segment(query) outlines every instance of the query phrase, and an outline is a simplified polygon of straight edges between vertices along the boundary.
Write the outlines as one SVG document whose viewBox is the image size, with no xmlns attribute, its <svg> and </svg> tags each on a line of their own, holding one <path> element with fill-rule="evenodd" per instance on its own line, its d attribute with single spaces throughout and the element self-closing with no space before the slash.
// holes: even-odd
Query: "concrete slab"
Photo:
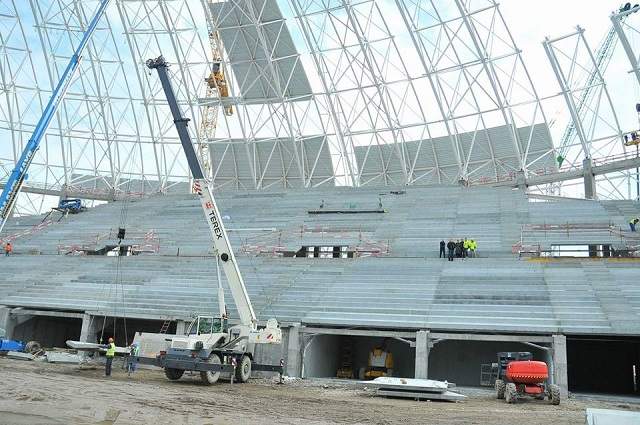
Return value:
<svg viewBox="0 0 640 425">
<path fill-rule="evenodd" d="M 362 381 L 363 384 L 380 387 L 385 389 L 404 390 L 410 390 L 420 392 L 437 392 L 441 393 L 445 392 L 454 385 L 447 382 L 424 379 L 396 378 L 392 377 L 380 377 L 370 381 Z"/>
<path fill-rule="evenodd" d="M 89 343 L 80 341 L 76 341 L 68 340 L 66 342 L 67 346 L 76 350 L 83 351 L 93 351 L 106 352 L 106 348 L 104 348 L 104 345 L 95 343 Z M 130 354 L 130 349 L 126 347 L 116 347 L 116 354 Z"/>
<path fill-rule="evenodd" d="M 78 364 L 81 362 L 81 356 L 77 354 L 74 354 L 62 352 L 46 352 L 46 356 L 47 362 L 52 363 Z"/>
<path fill-rule="evenodd" d="M 378 396 L 405 398 L 420 400 L 431 400 L 460 401 L 466 399 L 466 396 L 448 390 L 456 385 L 447 382 L 424 379 L 396 378 L 390 377 L 381 377 L 371 381 L 360 381 L 364 384 L 378 387 L 377 392 Z"/>
<path fill-rule="evenodd" d="M 600 409 L 586 408 L 586 418 L 585 425 L 635 425 L 640 424 L 640 412 L 633 412 L 604 409 Z"/>
<path fill-rule="evenodd" d="M 454 401 L 464 401 L 467 397 L 461 394 L 450 391 L 446 391 L 442 393 L 419 392 L 411 391 L 388 390 L 378 389 L 377 391 L 377 395 L 386 397 L 407 398 L 417 400 L 431 400 Z"/>
<path fill-rule="evenodd" d="M 34 360 L 35 356 L 32 355 L 32 354 L 20 352 L 13 351 L 9 351 L 8 353 L 7 351 L 7 357 L 12 359 L 21 360 L 26 360 L 31 361 L 29 360 Z"/>
<path fill-rule="evenodd" d="M 139 355 L 145 357 L 155 357 L 162 351 L 166 351 L 171 346 L 171 340 L 175 335 L 171 334 L 145 333 L 137 332 L 134 337 L 134 343 L 138 343 L 140 350 Z"/>
</svg>

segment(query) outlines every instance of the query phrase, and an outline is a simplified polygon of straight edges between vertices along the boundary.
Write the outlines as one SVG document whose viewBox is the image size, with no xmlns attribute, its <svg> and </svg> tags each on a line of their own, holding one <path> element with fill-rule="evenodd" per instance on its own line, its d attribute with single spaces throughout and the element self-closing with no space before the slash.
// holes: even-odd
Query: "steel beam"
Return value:
<svg viewBox="0 0 640 425">
<path fill-rule="evenodd" d="M 468 334 L 446 333 L 440 333 L 436 332 L 434 333 L 430 333 L 430 338 L 436 340 L 447 340 L 470 341 L 486 341 L 509 342 L 536 343 L 552 343 L 553 339 L 552 336 L 531 335 L 525 335 L 485 334 Z"/>
<path fill-rule="evenodd" d="M 565 181 L 580 179 L 584 177 L 584 169 L 569 170 L 571 171 L 553 173 L 537 176 L 530 177 L 526 179 L 526 186 L 535 186 Z M 609 174 L 615 172 L 623 171 L 640 167 L 640 157 L 635 158 L 625 159 L 591 167 L 591 172 L 593 176 Z M 517 187 L 517 181 L 510 181 L 492 184 L 495 187 Z"/>
<path fill-rule="evenodd" d="M 71 312 L 56 311 L 38 310 L 30 310 L 21 308 L 11 309 L 11 315 L 18 316 L 34 316 L 55 317 L 70 318 L 83 319 L 84 315 L 83 313 Z"/>
<path fill-rule="evenodd" d="M 628 38 L 622 26 L 622 22 L 627 16 L 640 10 L 640 6 L 636 6 L 629 10 L 619 13 L 612 14 L 610 18 L 612 22 L 614 29 L 618 36 L 620 41 L 632 67 L 631 72 L 633 72 L 640 85 L 640 67 L 638 63 L 638 59 L 634 50 L 630 43 Z"/>
<path fill-rule="evenodd" d="M 406 339 L 413 339 L 417 336 L 415 332 L 390 331 L 367 329 L 353 329 L 329 328 L 303 327 L 301 331 L 305 334 L 341 335 L 348 336 L 384 337 L 394 338 L 396 337 Z"/>
</svg>

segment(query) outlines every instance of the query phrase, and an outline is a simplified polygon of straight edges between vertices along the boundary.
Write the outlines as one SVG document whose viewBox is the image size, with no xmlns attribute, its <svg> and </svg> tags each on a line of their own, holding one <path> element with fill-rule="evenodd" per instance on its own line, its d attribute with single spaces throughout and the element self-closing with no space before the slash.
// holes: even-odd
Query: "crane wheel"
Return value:
<svg viewBox="0 0 640 425">
<path fill-rule="evenodd" d="M 500 379 L 496 379 L 495 384 L 496 395 L 497 399 L 503 399 L 505 395 L 505 383 L 504 381 Z"/>
<path fill-rule="evenodd" d="M 184 372 L 184 370 L 180 369 L 168 368 L 164 368 L 165 375 L 168 379 L 173 381 L 178 380 L 183 376 Z"/>
<path fill-rule="evenodd" d="M 220 376 L 220 371 L 213 372 L 211 371 L 204 371 L 200 373 L 201 379 L 203 383 L 207 385 L 211 385 L 215 384 L 218 380 Z M 207 363 L 212 364 L 216 364 L 220 365 L 222 363 L 220 357 L 216 354 L 212 354 L 207 361 Z"/>
<path fill-rule="evenodd" d="M 557 385 L 553 384 L 551 385 L 550 386 L 550 394 L 551 404 L 554 405 L 559 405 L 560 403 L 560 387 Z"/>
<path fill-rule="evenodd" d="M 250 357 L 246 355 L 243 355 L 235 370 L 235 380 L 238 382 L 243 383 L 247 382 L 250 377 L 251 373 L 251 367 L 252 365 Z"/>
<path fill-rule="evenodd" d="M 505 401 L 510 404 L 515 403 L 517 400 L 517 392 L 516 385 L 513 383 L 508 383 L 507 385 L 506 383 L 504 398 L 505 396 Z"/>
</svg>

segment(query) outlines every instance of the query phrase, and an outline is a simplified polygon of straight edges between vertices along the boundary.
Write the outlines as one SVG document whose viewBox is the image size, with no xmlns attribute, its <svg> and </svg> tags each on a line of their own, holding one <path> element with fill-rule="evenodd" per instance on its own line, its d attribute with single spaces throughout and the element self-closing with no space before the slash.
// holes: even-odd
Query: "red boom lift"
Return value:
<svg viewBox="0 0 640 425">
<path fill-rule="evenodd" d="M 544 400 L 546 396 L 554 406 L 560 404 L 560 389 L 558 385 L 548 383 L 549 374 L 547 364 L 544 362 L 531 360 L 533 359 L 532 353 L 528 352 L 500 352 L 498 355 L 498 377 L 495 382 L 495 387 L 498 399 L 504 398 L 507 403 L 516 403 L 520 397 L 532 397 L 539 400 Z"/>
</svg>

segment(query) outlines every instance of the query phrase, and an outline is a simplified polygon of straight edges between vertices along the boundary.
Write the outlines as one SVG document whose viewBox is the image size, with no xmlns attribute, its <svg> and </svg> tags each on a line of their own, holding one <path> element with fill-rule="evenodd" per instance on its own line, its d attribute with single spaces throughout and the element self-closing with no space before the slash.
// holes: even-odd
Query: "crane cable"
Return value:
<svg viewBox="0 0 640 425">
<path fill-rule="evenodd" d="M 113 338 L 116 339 L 118 304 L 118 288 L 121 292 L 123 326 L 124 330 L 124 338 L 125 346 L 128 346 L 128 334 L 126 318 L 126 305 L 125 288 L 123 283 L 122 256 L 122 239 L 118 238 L 114 284 L 109 286 L 109 290 L 108 299 L 114 298 L 113 317 Z M 119 237 L 121 228 L 126 232 L 129 205 L 130 201 L 126 195 L 130 193 L 132 181 L 131 176 L 131 168 L 137 165 L 137 151 L 134 150 L 129 167 L 128 180 L 126 185 L 125 196 L 123 197 L 119 220 L 118 235 Z M 105 310 L 101 333 L 100 340 L 102 343 L 106 325 L 107 313 Z"/>
</svg>

